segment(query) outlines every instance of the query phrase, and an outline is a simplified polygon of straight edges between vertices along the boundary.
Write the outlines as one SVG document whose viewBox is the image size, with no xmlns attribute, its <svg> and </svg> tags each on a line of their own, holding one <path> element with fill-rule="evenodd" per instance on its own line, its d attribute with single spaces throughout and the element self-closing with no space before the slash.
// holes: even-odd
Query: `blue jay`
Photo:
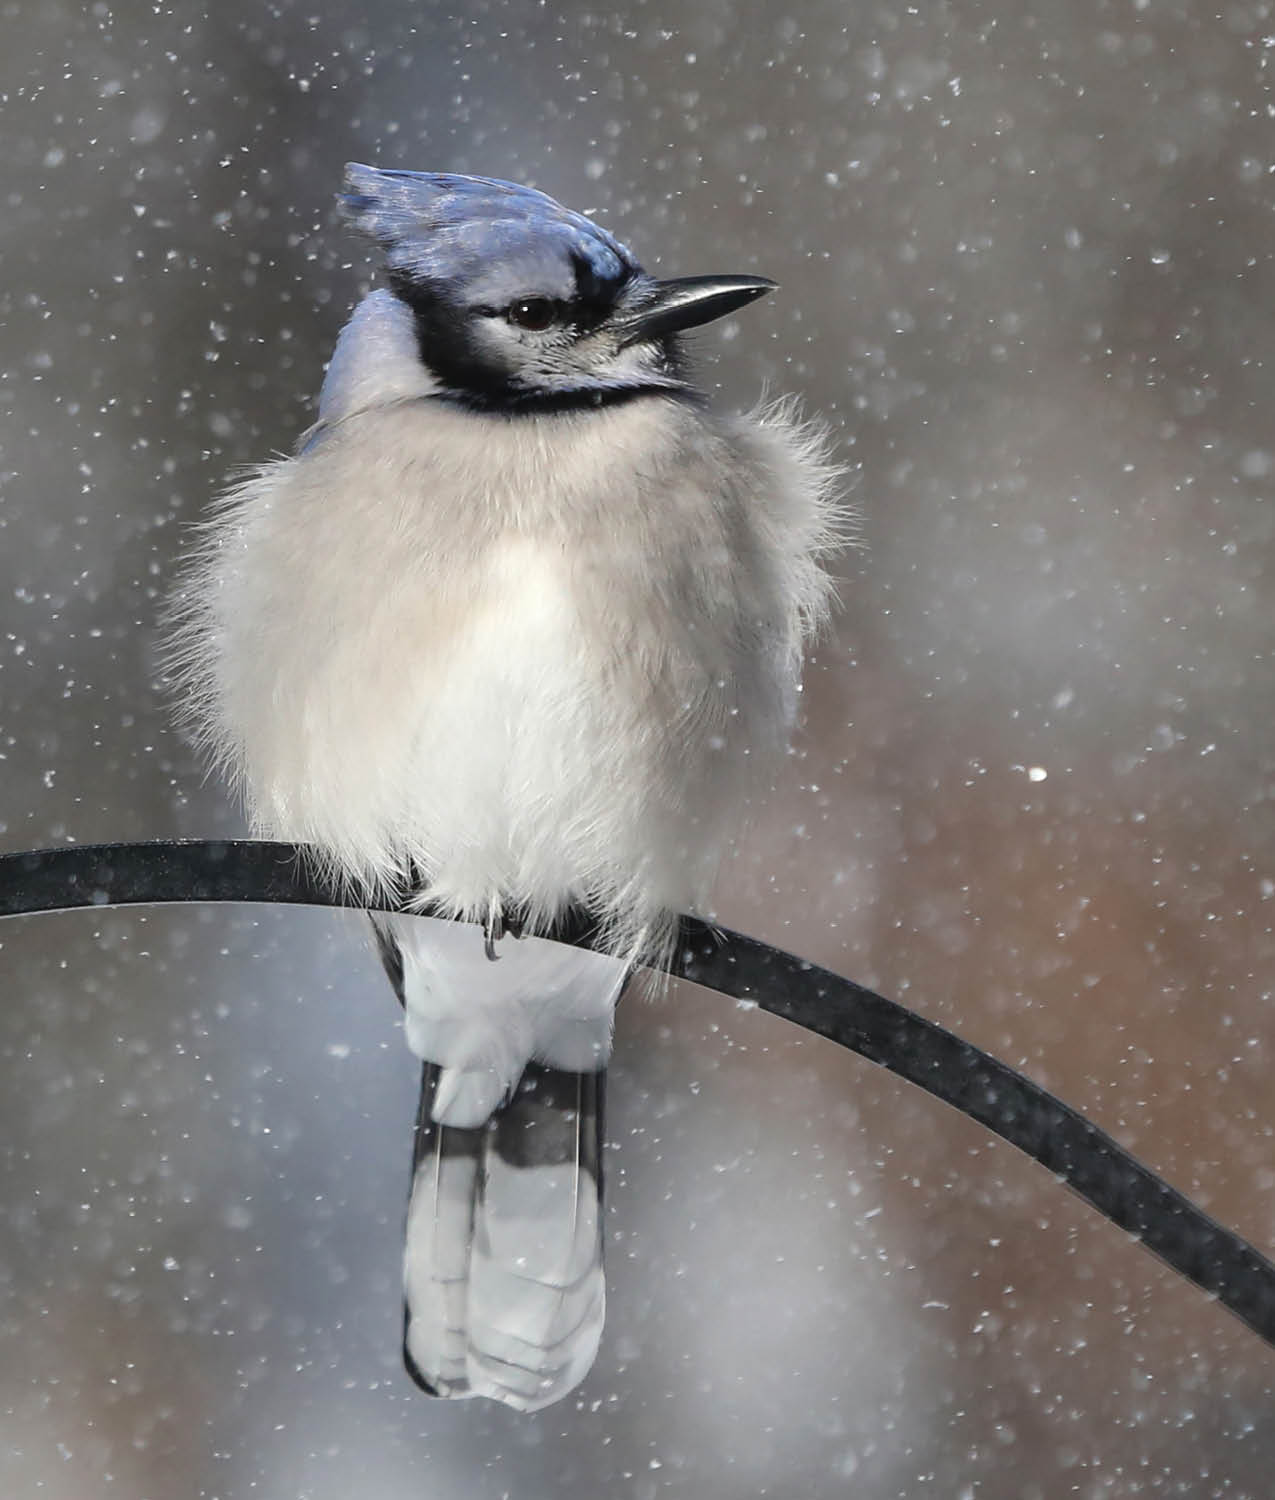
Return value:
<svg viewBox="0 0 1275 1500">
<path fill-rule="evenodd" d="M 495 179 L 349 166 L 343 212 L 383 252 L 387 285 L 362 299 L 339 338 L 313 424 L 294 455 L 267 463 L 221 501 L 176 593 L 169 659 L 187 724 L 243 796 L 256 833 L 311 844 L 333 878 L 371 903 L 387 891 L 473 925 L 408 914 L 373 919 L 381 957 L 404 1007 L 407 1041 L 424 1064 L 405 1252 L 405 1360 L 416 1381 L 438 1396 L 486 1396 L 529 1411 L 561 1398 L 590 1370 L 603 1328 L 602 1103 L 615 1003 L 635 965 L 664 951 L 680 909 L 705 910 L 715 866 L 776 769 L 794 713 L 803 644 L 825 612 L 830 584 L 819 560 L 835 542 L 834 477 L 821 438 L 781 402 L 742 418 L 715 413 L 692 379 L 680 335 L 749 304 L 774 284 L 751 275 L 656 280 L 604 229 L 539 192 Z M 573 902 L 594 916 L 603 952 L 574 951 L 536 936 Z"/>
</svg>

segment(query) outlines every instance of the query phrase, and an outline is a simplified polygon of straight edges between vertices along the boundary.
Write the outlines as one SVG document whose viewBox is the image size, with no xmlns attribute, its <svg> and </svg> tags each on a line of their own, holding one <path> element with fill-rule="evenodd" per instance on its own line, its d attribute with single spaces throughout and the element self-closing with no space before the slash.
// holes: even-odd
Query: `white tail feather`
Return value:
<svg viewBox="0 0 1275 1500">
<path fill-rule="evenodd" d="M 601 1205 L 602 1078 L 535 1067 L 529 1070 L 512 1099 L 482 1130 L 463 1130 L 434 1121 L 432 1103 L 440 1070 L 427 1066 L 408 1219 L 405 1265 L 405 1354 L 410 1369 L 427 1389 L 445 1396 L 486 1396 L 522 1410 L 535 1410 L 563 1397 L 586 1375 L 596 1356 L 605 1314 Z"/>
</svg>

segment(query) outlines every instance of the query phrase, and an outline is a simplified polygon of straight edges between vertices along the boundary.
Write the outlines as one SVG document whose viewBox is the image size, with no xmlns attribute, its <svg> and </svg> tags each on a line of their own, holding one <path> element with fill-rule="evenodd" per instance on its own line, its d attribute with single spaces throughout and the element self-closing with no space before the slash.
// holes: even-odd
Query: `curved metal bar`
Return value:
<svg viewBox="0 0 1275 1500">
<path fill-rule="evenodd" d="M 1173 1269 L 1215 1297 L 1267 1343 L 1275 1346 L 1275 1265 L 1235 1233 L 1221 1226 L 1087 1119 L 1023 1076 L 971 1044 L 868 989 L 754 939 L 683 917 L 669 972 L 737 999 L 745 1000 L 874 1061 L 974 1119 L 1040 1163 L 1110 1220 L 1134 1236 Z M 178 841 L 69 847 L 0 856 L 0 916 L 97 906 L 187 902 L 266 902 L 328 906 L 355 904 L 320 882 L 299 846 L 253 841 Z M 592 947 L 593 928 L 584 914 L 574 914 L 548 935 L 576 946 Z"/>
</svg>

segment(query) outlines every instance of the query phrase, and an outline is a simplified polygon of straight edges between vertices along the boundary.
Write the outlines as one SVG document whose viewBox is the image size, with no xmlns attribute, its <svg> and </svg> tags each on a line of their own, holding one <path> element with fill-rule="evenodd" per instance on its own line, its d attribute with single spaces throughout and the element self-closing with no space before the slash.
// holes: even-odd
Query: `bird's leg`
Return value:
<svg viewBox="0 0 1275 1500">
<path fill-rule="evenodd" d="M 496 952 L 496 945 L 503 936 L 505 931 L 504 920 L 498 902 L 493 901 L 484 926 L 484 943 L 486 956 L 489 961 L 497 961 L 500 955 Z"/>
<path fill-rule="evenodd" d="M 508 935 L 521 940 L 525 935 L 525 918 L 519 911 L 507 912 L 503 909 L 499 897 L 493 897 L 484 926 L 484 945 L 486 956 L 491 961 L 496 961 L 500 956 L 496 950 L 496 946 L 504 936 Z"/>
</svg>

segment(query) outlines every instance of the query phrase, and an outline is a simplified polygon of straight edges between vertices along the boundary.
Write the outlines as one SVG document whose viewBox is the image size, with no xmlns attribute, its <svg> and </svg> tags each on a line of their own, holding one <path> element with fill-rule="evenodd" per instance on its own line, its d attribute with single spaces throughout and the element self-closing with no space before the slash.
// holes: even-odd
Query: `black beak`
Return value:
<svg viewBox="0 0 1275 1500">
<path fill-rule="evenodd" d="M 616 326 L 620 335 L 622 348 L 640 341 L 651 340 L 699 326 L 727 315 L 775 288 L 778 284 L 766 278 L 743 276 L 705 276 L 656 281 L 647 285 L 644 303 L 627 315 L 622 315 Z"/>
</svg>

